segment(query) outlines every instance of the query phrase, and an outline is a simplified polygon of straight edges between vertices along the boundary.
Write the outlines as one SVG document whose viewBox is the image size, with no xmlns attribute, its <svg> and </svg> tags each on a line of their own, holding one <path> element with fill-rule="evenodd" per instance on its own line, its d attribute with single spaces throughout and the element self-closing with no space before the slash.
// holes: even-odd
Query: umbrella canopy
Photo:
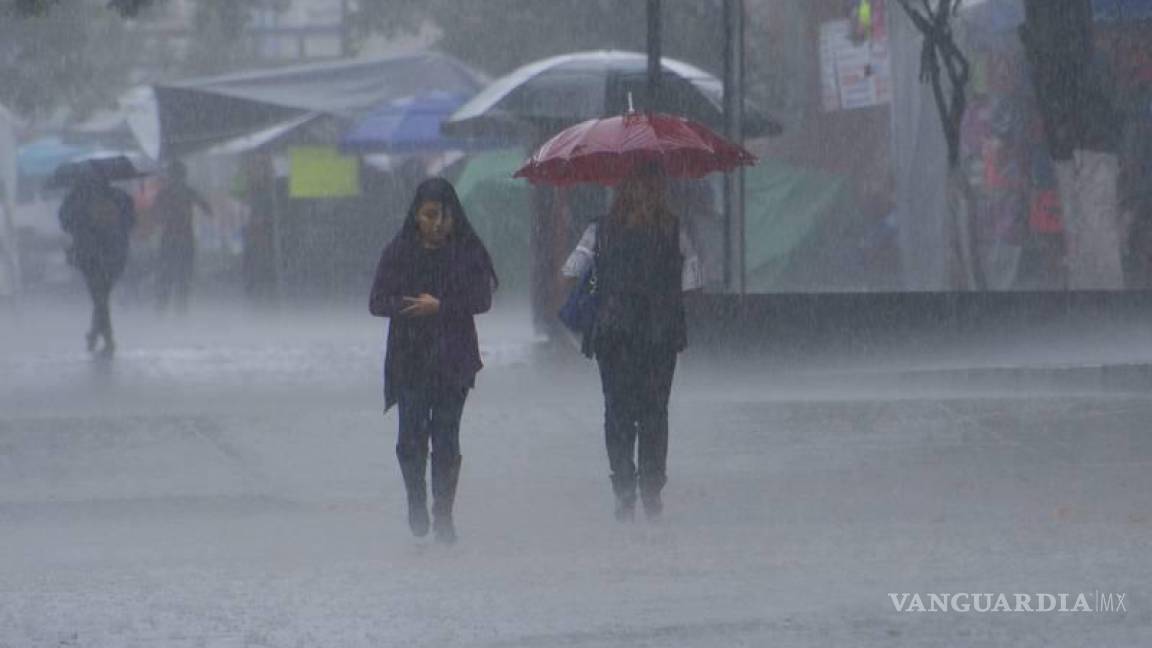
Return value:
<svg viewBox="0 0 1152 648">
<path fill-rule="evenodd" d="M 408 153 L 489 148 L 483 140 L 446 137 L 441 132 L 441 124 L 466 102 L 474 93 L 464 93 L 438 91 L 387 101 L 356 122 L 341 140 L 340 147 L 344 152 L 365 153 Z"/>
<path fill-rule="evenodd" d="M 471 95 L 483 85 L 482 78 L 462 63 L 443 54 L 418 53 L 391 57 L 301 65 L 159 84 L 146 91 L 138 89 L 122 98 L 129 115 L 129 122 L 146 152 L 155 157 L 178 157 L 285 124 L 310 114 L 352 119 L 389 100 L 440 90 Z"/>
<path fill-rule="evenodd" d="M 21 174 L 28 176 L 50 176 L 59 166 L 92 152 L 92 148 L 72 145 L 55 136 L 48 136 L 36 140 L 20 147 L 17 154 L 17 165 Z"/>
<path fill-rule="evenodd" d="M 723 84 L 719 79 L 696 67 L 673 59 L 663 58 L 662 101 L 656 106 L 647 97 L 647 56 L 641 53 L 622 51 L 593 51 L 565 54 L 528 64 L 495 81 L 458 110 L 444 125 L 445 132 L 451 135 L 467 135 L 515 132 L 525 121 L 570 124 L 588 119 L 623 113 L 628 107 L 627 95 L 634 95 L 638 107 L 685 115 L 716 129 L 723 125 Z M 751 137 L 780 133 L 781 127 L 749 104 L 745 109 L 745 133 Z"/>
<path fill-rule="evenodd" d="M 134 179 L 150 175 L 153 171 L 140 168 L 146 164 L 138 157 L 139 165 L 130 158 L 128 154 L 109 152 L 105 154 L 99 154 L 60 165 L 45 184 L 45 188 L 62 188 L 70 186 L 82 179 L 96 175 L 111 182 Z"/>
<path fill-rule="evenodd" d="M 1117 22 L 1142 21 L 1152 20 L 1152 0 L 1092 0 L 1093 9 L 1095 20 L 1102 22 Z"/>
<path fill-rule="evenodd" d="M 656 113 L 629 113 L 620 116 L 586 121 L 564 130 L 545 143 L 514 175 L 534 182 L 560 186 L 589 182 L 611 186 L 629 176 L 638 165 L 651 162 L 659 164 L 670 177 L 698 178 L 711 173 L 755 164 L 758 158 L 741 147 L 730 142 L 703 125 L 683 117 Z"/>
</svg>

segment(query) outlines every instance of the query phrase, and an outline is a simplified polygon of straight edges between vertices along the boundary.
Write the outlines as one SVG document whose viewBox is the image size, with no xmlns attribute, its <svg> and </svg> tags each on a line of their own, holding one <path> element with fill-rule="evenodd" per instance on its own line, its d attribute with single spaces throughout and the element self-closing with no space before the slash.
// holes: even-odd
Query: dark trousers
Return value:
<svg viewBox="0 0 1152 648">
<path fill-rule="evenodd" d="M 195 250 L 192 246 L 184 245 L 162 246 L 160 255 L 157 279 L 157 306 L 159 310 L 166 310 L 170 297 L 174 296 L 176 310 L 181 313 L 186 312 L 194 273 Z"/>
<path fill-rule="evenodd" d="M 399 434 L 396 450 L 410 503 L 424 506 L 427 497 L 425 475 L 431 445 L 431 471 L 434 512 L 438 515 L 451 515 L 458 479 L 461 460 L 459 437 L 460 422 L 468 388 L 454 388 L 430 387 L 423 389 L 401 389 L 398 400 L 399 416 Z"/>
<path fill-rule="evenodd" d="M 110 294 L 118 276 L 98 269 L 82 273 L 93 305 L 90 328 L 88 334 L 89 340 L 94 340 L 98 337 L 103 337 L 106 345 L 114 345 L 110 309 Z"/>
<path fill-rule="evenodd" d="M 644 348 L 624 342 L 598 350 L 597 355 L 605 403 L 605 437 L 613 487 L 617 497 L 634 500 L 638 483 L 642 497 L 658 497 L 666 481 L 666 463 L 668 447 L 668 404 L 677 358 L 675 350 L 660 348 Z"/>
</svg>

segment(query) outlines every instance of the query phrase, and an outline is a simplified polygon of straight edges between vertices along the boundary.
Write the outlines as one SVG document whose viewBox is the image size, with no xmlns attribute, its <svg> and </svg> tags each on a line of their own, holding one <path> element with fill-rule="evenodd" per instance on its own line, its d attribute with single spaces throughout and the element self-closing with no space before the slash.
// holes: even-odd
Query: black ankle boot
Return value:
<svg viewBox="0 0 1152 648">
<path fill-rule="evenodd" d="M 409 497 L 408 502 L 408 521 L 410 529 L 413 535 L 417 537 L 423 537 L 427 535 L 430 527 L 430 519 L 425 500 L 416 501 L 416 498 Z"/>
<path fill-rule="evenodd" d="M 427 507 L 427 489 L 425 477 L 426 467 L 426 454 L 419 451 L 398 446 L 396 450 L 401 469 L 407 497 L 409 526 L 414 536 L 422 537 L 428 534 L 430 522 Z"/>
<path fill-rule="evenodd" d="M 453 519 L 451 513 L 439 513 L 435 515 L 433 522 L 433 530 L 435 541 L 446 544 L 452 544 L 458 541 Z"/>
<path fill-rule="evenodd" d="M 643 506 L 646 517 L 650 520 L 658 519 L 662 515 L 663 509 L 662 499 L 660 493 L 656 493 L 642 497 Z"/>
<path fill-rule="evenodd" d="M 615 517 L 618 522 L 632 522 L 635 518 L 635 509 L 636 499 L 634 495 L 632 496 L 617 496 L 616 500 Z"/>
<path fill-rule="evenodd" d="M 611 480 L 616 503 L 615 514 L 616 519 L 621 522 L 629 522 L 634 520 L 636 500 L 636 476 L 624 474 L 623 475 L 613 474 Z"/>
<path fill-rule="evenodd" d="M 433 522 L 432 526 L 434 535 L 437 541 L 450 544 L 455 542 L 457 538 L 453 517 L 454 500 L 456 493 L 462 461 L 462 456 L 458 456 L 446 459 L 433 456 L 432 465 Z"/>
<path fill-rule="evenodd" d="M 642 474 L 639 478 L 639 486 L 640 494 L 646 517 L 649 519 L 655 519 L 660 517 L 663 511 L 661 492 L 667 481 L 666 477 L 662 474 L 648 475 Z"/>
</svg>

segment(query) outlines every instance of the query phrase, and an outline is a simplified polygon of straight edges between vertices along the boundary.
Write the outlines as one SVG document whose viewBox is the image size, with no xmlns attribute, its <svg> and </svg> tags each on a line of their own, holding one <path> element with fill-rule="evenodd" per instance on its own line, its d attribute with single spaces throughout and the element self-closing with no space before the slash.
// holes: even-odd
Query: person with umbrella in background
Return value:
<svg viewBox="0 0 1152 648">
<path fill-rule="evenodd" d="M 668 406 L 677 356 L 688 345 L 683 290 L 700 287 L 699 262 L 682 238 L 680 217 L 669 208 L 665 196 L 665 177 L 698 179 L 710 173 L 755 164 L 755 156 L 698 123 L 679 116 L 656 113 L 638 113 L 630 108 L 624 115 L 586 121 L 562 131 L 541 146 L 515 175 L 534 182 L 562 186 L 585 182 L 617 186 L 611 210 L 584 237 L 562 272 L 570 277 L 586 276 L 577 289 L 591 293 L 590 313 L 561 317 L 580 322 L 584 352 L 599 363 L 605 409 L 605 438 L 618 521 L 634 520 L 637 491 L 649 520 L 662 515 L 668 448 Z"/>
<path fill-rule="evenodd" d="M 64 231 L 72 236 L 72 244 L 69 250 L 69 261 L 83 274 L 93 305 L 90 329 L 86 335 L 87 350 L 96 352 L 98 340 L 103 337 L 102 353 L 107 356 L 114 354 L 115 346 L 109 305 L 111 292 L 126 266 L 129 250 L 129 233 L 137 221 L 132 199 L 126 192 L 110 185 L 100 166 L 91 162 L 75 179 L 75 186 L 62 203 L 59 213 L 59 220 Z"/>
<path fill-rule="evenodd" d="M 401 230 L 381 254 L 370 296 L 370 313 L 390 318 L 384 374 L 385 408 L 399 404 L 399 432 L 396 450 L 407 495 L 409 527 L 416 537 L 427 535 L 430 523 L 427 507 L 426 469 L 431 444 L 432 529 L 438 542 L 453 543 L 457 537 L 452 514 L 462 460 L 458 432 L 466 396 L 482 366 L 473 316 L 488 311 L 498 282 L 489 253 L 470 224 L 452 184 L 441 178 L 430 178 L 418 185 Z"/>
<path fill-rule="evenodd" d="M 174 161 L 169 166 L 164 186 L 157 194 L 152 208 L 156 221 L 161 227 L 157 284 L 158 311 L 166 310 L 170 298 L 175 293 L 177 312 L 186 313 L 195 263 L 194 209 L 198 207 L 209 216 L 213 213 L 209 204 L 199 193 L 187 185 L 187 167 L 180 161 Z"/>
</svg>

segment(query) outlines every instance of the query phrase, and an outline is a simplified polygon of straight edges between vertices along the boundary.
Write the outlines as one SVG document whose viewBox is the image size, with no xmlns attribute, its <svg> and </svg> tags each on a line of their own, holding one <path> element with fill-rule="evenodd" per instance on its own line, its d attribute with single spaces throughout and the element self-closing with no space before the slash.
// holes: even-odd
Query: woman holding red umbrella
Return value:
<svg viewBox="0 0 1152 648">
<path fill-rule="evenodd" d="M 638 489 L 646 515 L 653 519 L 662 513 L 661 492 L 665 484 L 668 443 L 668 403 L 678 353 L 688 345 L 682 291 L 683 258 L 679 219 L 664 203 L 664 175 L 658 164 L 645 165 L 619 186 L 611 210 L 596 227 L 595 257 L 598 307 L 594 323 L 585 343 L 598 362 L 605 402 L 605 437 L 618 520 L 633 519 Z"/>
<path fill-rule="evenodd" d="M 542 145 L 515 175 L 539 183 L 562 186 L 585 182 L 618 186 L 610 212 L 586 236 L 563 270 L 570 277 L 582 276 L 586 265 L 594 266 L 594 314 L 577 317 L 584 335 L 584 351 L 598 360 L 605 403 L 605 437 L 618 520 L 633 520 L 638 492 L 649 520 L 662 515 L 668 446 L 668 403 L 678 353 L 688 346 L 682 289 L 698 287 L 698 263 L 681 243 L 680 220 L 664 202 L 665 176 L 691 179 L 756 163 L 756 157 L 700 124 L 679 116 L 631 111 L 623 115 L 587 121 L 564 130 Z M 697 278 L 693 281 L 684 281 L 686 261 Z"/>
</svg>

